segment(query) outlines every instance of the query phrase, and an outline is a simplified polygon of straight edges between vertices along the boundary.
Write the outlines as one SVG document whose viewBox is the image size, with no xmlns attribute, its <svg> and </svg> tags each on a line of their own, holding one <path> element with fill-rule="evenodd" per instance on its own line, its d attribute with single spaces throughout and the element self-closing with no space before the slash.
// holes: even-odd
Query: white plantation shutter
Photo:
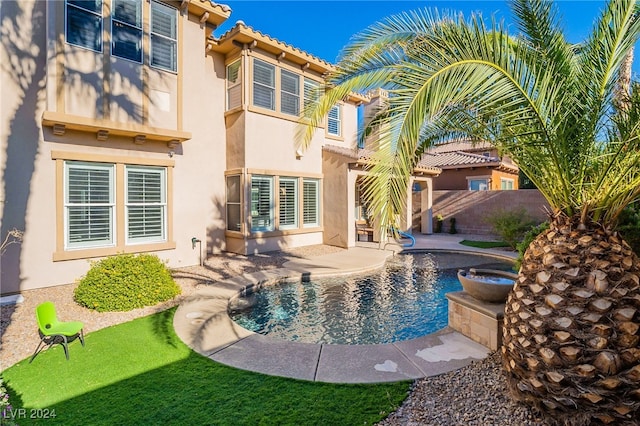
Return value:
<svg viewBox="0 0 640 426">
<path fill-rule="evenodd" d="M 66 9 L 66 42 L 72 44 L 100 52 L 102 51 L 102 0 L 87 1 L 67 0 Z"/>
<path fill-rule="evenodd" d="M 304 97 L 303 106 L 305 109 L 316 100 L 319 98 L 320 83 L 316 82 L 316 81 L 305 78 L 304 81 Z"/>
<path fill-rule="evenodd" d="M 254 59 L 253 74 L 253 104 L 260 107 L 266 108 L 271 110 L 275 110 L 275 66 L 259 60 Z"/>
<path fill-rule="evenodd" d="M 175 72 L 177 69 L 177 9 L 173 8 L 162 3 L 151 1 L 151 55 L 150 62 L 152 66 Z"/>
<path fill-rule="evenodd" d="M 241 69 L 241 63 L 239 60 L 232 63 L 227 66 L 227 110 L 233 109 L 242 105 L 242 100 Z"/>
<path fill-rule="evenodd" d="M 320 225 L 319 220 L 319 181 L 315 179 L 303 179 L 303 223 L 304 227 L 312 227 Z"/>
<path fill-rule="evenodd" d="M 132 60 L 138 62 L 142 62 L 142 0 L 114 0 L 113 4 L 112 23 L 112 55 Z"/>
<path fill-rule="evenodd" d="M 332 135 L 341 136 L 341 109 L 339 105 L 336 105 L 331 108 L 328 115 L 327 126 L 327 132 Z"/>
<path fill-rule="evenodd" d="M 252 176 L 251 181 L 251 221 L 252 231 L 272 231 L 274 227 L 273 194 L 273 178 L 268 176 Z"/>
<path fill-rule="evenodd" d="M 279 225 L 279 229 L 294 229 L 298 227 L 298 179 L 294 178 L 280 178 L 279 183 L 279 216 L 280 214 Z"/>
<path fill-rule="evenodd" d="M 126 233 L 128 242 L 138 243 L 147 242 L 157 242 L 166 240 L 166 169 L 162 168 L 150 167 L 126 166 L 126 212 L 127 226 Z"/>
<path fill-rule="evenodd" d="M 65 246 L 69 249 L 110 246 L 114 244 L 114 165 L 94 163 L 65 162 Z"/>
<path fill-rule="evenodd" d="M 294 73 L 283 69 L 281 69 L 281 83 L 280 81 L 281 89 L 281 112 L 295 116 L 299 115 L 300 105 L 300 77 Z"/>
</svg>

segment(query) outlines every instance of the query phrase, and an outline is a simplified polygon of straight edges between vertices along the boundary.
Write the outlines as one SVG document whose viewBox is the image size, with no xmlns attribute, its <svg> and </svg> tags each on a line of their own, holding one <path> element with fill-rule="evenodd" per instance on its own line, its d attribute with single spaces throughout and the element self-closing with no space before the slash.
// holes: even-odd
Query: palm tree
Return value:
<svg viewBox="0 0 640 426">
<path fill-rule="evenodd" d="M 514 396 L 567 423 L 588 424 L 592 422 L 636 424 L 640 411 L 640 260 L 615 230 L 618 217 L 627 205 L 640 198 L 640 94 L 632 93 L 623 109 L 615 102 L 616 86 L 622 63 L 640 36 L 639 12 L 635 0 L 611 0 L 602 11 L 588 38 L 579 44 L 568 44 L 560 28 L 554 4 L 540 0 L 515 0 L 512 7 L 519 34 L 511 37 L 504 25 L 494 21 L 489 25 L 475 15 L 466 20 L 462 16 L 415 11 L 388 18 L 355 36 L 344 50 L 335 72 L 328 77 L 327 91 L 305 113 L 298 140 L 305 147 L 333 104 L 353 91 L 363 92 L 380 86 L 390 92 L 389 101 L 367 124 L 364 134 L 374 134 L 380 146 L 370 168 L 365 195 L 382 228 L 392 228 L 397 212 L 403 210 L 409 176 L 426 148 L 454 137 L 489 140 L 512 159 L 543 194 L 552 208 L 550 229 L 535 239 L 525 254 L 518 280 L 506 304 L 502 353 L 508 386 Z"/>
</svg>

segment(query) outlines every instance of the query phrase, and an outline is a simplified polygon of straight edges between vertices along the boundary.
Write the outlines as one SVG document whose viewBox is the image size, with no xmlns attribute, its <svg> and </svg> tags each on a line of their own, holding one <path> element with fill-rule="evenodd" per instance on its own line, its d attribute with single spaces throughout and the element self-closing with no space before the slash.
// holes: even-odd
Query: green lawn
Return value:
<svg viewBox="0 0 640 426">
<path fill-rule="evenodd" d="M 56 418 L 46 420 L 16 419 L 18 424 L 111 425 L 115 424 L 130 425 L 168 424 L 183 425 L 269 425 L 353 425 L 374 424 L 395 409 L 408 394 L 410 382 L 368 385 L 343 385 L 316 383 L 269 376 L 243 371 L 216 363 L 192 351 L 175 335 L 172 325 L 174 309 L 94 332 L 86 336 L 86 348 L 76 341 L 70 345 L 70 361 L 66 361 L 62 349 L 59 345 L 38 355 L 31 365 L 26 359 L 2 372 L 14 409 L 25 408 L 27 417 L 32 413 L 36 417 L 55 411 Z"/>
<path fill-rule="evenodd" d="M 466 246 L 478 248 L 496 248 L 509 247 L 507 243 L 498 241 L 482 241 L 468 240 L 464 240 L 459 243 Z"/>
</svg>

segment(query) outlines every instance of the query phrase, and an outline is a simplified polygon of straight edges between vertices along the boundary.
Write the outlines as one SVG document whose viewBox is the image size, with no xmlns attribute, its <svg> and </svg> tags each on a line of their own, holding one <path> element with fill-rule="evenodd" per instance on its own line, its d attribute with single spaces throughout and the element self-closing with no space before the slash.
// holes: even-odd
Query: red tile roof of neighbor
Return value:
<svg viewBox="0 0 640 426">
<path fill-rule="evenodd" d="M 363 164 L 370 163 L 373 159 L 375 151 L 369 149 L 349 148 L 328 144 L 323 146 L 324 151 L 340 155 L 355 160 L 356 163 Z M 421 160 L 416 166 L 414 171 L 437 175 L 441 173 L 441 169 L 437 167 L 433 167 L 426 164 Z"/>
<path fill-rule="evenodd" d="M 515 173 L 518 171 L 518 167 L 509 161 L 502 160 L 498 157 L 491 157 L 460 151 L 455 152 L 433 153 L 425 153 L 422 158 L 421 163 L 428 167 L 437 167 L 443 169 L 478 167 L 495 167 Z"/>
<path fill-rule="evenodd" d="M 435 153 L 425 153 L 416 166 L 417 169 L 438 173 L 440 170 L 447 169 L 478 167 L 492 167 L 499 168 L 508 172 L 517 173 L 518 169 L 517 166 L 508 161 L 504 161 L 497 157 L 488 157 L 481 155 L 466 152 L 458 151 L 457 152 Z M 361 163 L 365 163 L 371 161 L 375 151 L 368 149 L 355 149 L 331 145 L 324 145 L 323 150 L 351 158 Z"/>
</svg>

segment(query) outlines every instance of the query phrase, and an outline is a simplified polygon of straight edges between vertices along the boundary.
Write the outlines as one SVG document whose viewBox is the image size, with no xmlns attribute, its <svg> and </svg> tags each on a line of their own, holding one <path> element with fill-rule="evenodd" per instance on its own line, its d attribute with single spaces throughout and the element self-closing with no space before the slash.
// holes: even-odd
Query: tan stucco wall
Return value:
<svg viewBox="0 0 640 426">
<path fill-rule="evenodd" d="M 507 173 L 485 167 L 473 168 L 449 169 L 443 170 L 441 174 L 433 180 L 434 184 L 434 190 L 464 190 L 468 189 L 468 178 L 475 177 L 486 177 L 491 179 L 491 190 L 501 190 L 500 178 L 505 177 L 514 181 L 514 189 L 518 189 L 518 178 L 517 174 Z"/>
<path fill-rule="evenodd" d="M 2 257 L 0 283 L 3 294 L 47 286 L 70 283 L 86 273 L 89 267 L 88 259 L 52 261 L 57 244 L 56 223 L 62 219 L 56 212 L 56 163 L 52 158 L 52 151 L 95 156 L 105 155 L 132 160 L 136 158 L 173 162 L 172 221 L 174 249 L 159 251 L 158 255 L 172 267 L 177 267 L 197 264 L 201 260 L 197 249 L 192 249 L 191 237 L 202 240 L 202 249 L 224 248 L 224 175 L 225 165 L 224 86 L 224 58 L 204 54 L 205 28 L 200 25 L 195 17 L 179 16 L 183 30 L 179 37 L 183 91 L 182 112 L 183 130 L 191 133 L 192 139 L 171 149 L 165 142 L 148 141 L 142 145 L 133 144 L 132 138 L 110 135 L 106 141 L 98 141 L 94 132 L 67 131 L 61 136 L 53 135 L 51 127 L 41 126 L 42 111 L 61 105 L 52 87 L 57 75 L 45 81 L 46 70 L 56 70 L 56 66 L 46 62 L 45 18 L 47 6 L 65 4 L 61 2 L 20 1 L 8 7 L 2 4 L 2 25 L 12 27 L 11 37 L 2 37 L 0 52 L 2 63 L 23 63 L 24 67 L 2 67 L 0 77 L 2 112 L 0 126 L 0 163 L 2 167 L 2 237 L 13 227 L 25 230 L 24 241 L 21 245 L 12 245 Z M 91 94 L 98 92 L 73 83 L 65 91 L 64 112 L 99 118 L 97 107 L 103 102 Z M 158 84 L 150 82 L 150 87 L 157 87 L 171 91 L 170 116 L 154 115 L 163 128 L 176 128 L 179 120 L 176 75 L 161 76 L 158 72 L 151 72 L 157 76 Z M 118 103 L 126 93 L 122 106 L 139 101 L 139 86 L 126 66 L 126 75 L 110 77 L 110 85 L 114 91 L 111 100 Z M 112 108 L 112 117 L 136 121 L 134 110 Z M 81 64 L 84 72 L 95 72 L 97 63 L 89 61 L 94 65 Z M 13 9 L 25 14 L 26 19 L 12 20 Z M 111 68 L 115 74 L 122 68 L 118 65 Z M 129 86 L 114 82 L 134 82 Z M 39 14 L 31 13 L 35 6 Z"/>
<path fill-rule="evenodd" d="M 355 235 L 351 235 L 350 228 L 355 226 L 354 210 L 355 206 L 355 176 L 350 176 L 347 160 L 342 156 L 330 153 L 325 151 L 323 160 L 324 182 L 324 193 L 323 202 L 325 207 L 323 215 L 324 235 L 324 243 L 330 245 L 341 247 L 349 247 L 355 244 Z"/>
</svg>

